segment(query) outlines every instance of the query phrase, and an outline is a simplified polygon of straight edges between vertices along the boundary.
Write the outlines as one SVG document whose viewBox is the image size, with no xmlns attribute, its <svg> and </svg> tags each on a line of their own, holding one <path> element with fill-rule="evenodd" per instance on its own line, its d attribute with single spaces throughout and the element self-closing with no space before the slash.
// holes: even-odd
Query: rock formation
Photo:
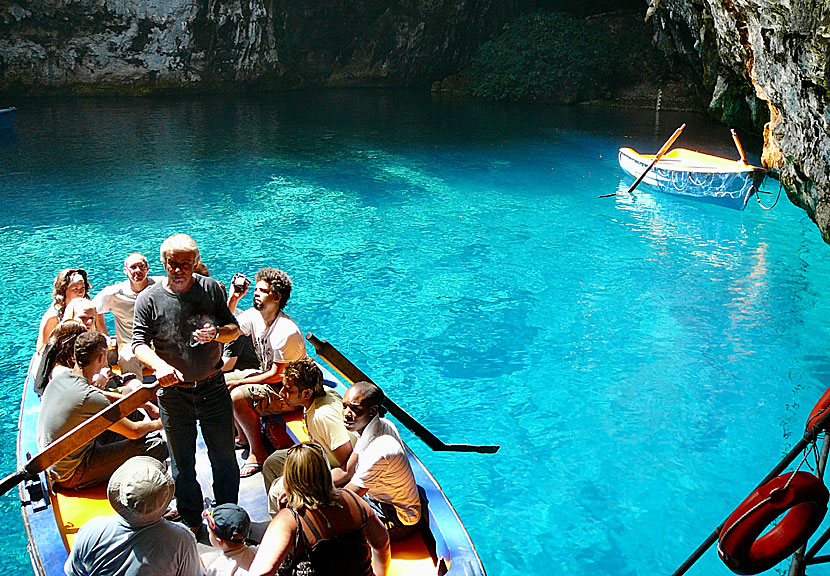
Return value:
<svg viewBox="0 0 830 576">
<path fill-rule="evenodd" d="M 711 95 L 710 110 L 732 124 L 747 116 L 756 123 L 765 116 L 757 105 L 768 106 L 770 119 L 764 130 L 763 163 L 778 172 L 790 199 L 805 210 L 817 224 L 826 242 L 830 243 L 830 111 L 827 107 L 830 87 L 830 3 L 825 0 L 653 0 L 649 10 L 656 22 L 658 43 L 668 53 L 684 59 L 691 73 L 698 74 L 704 87 Z"/>
<path fill-rule="evenodd" d="M 131 93 L 175 89 L 205 90 L 288 89 L 306 85 L 339 86 L 348 85 L 377 86 L 426 85 L 458 71 L 481 44 L 517 14 L 515 0 L 139 0 L 0 0 L 0 89 L 64 89 L 80 91 Z"/>
</svg>

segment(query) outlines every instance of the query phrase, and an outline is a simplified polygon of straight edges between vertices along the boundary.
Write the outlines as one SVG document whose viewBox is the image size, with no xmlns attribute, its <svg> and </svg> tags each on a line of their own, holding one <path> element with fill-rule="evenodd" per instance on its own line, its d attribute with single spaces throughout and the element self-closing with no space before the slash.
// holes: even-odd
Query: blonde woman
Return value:
<svg viewBox="0 0 830 576">
<path fill-rule="evenodd" d="M 286 558 L 289 562 L 306 561 L 310 562 L 317 576 L 386 576 L 391 558 L 388 534 L 370 506 L 351 491 L 334 487 L 329 466 L 321 446 L 315 443 L 302 443 L 291 448 L 288 453 L 283 476 L 287 504 L 270 523 L 249 572 L 251 576 L 273 575 Z"/>
</svg>

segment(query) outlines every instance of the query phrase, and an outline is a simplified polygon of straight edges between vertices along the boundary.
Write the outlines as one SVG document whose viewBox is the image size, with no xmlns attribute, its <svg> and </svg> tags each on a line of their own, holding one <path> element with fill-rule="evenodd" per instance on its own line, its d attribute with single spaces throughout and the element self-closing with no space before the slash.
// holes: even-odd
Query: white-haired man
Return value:
<svg viewBox="0 0 830 576">
<path fill-rule="evenodd" d="M 136 358 L 153 369 L 162 388 L 158 393 L 161 418 L 170 445 L 173 478 L 176 482 L 176 496 L 178 511 L 184 523 L 196 532 L 202 524 L 203 496 L 195 472 L 195 455 L 198 421 L 212 467 L 214 496 L 218 504 L 236 503 L 238 499 L 239 477 L 234 448 L 233 415 L 231 398 L 222 373 L 222 343 L 236 339 L 239 334 L 237 321 L 227 305 L 223 288 L 215 279 L 193 273 L 200 260 L 200 253 L 193 239 L 185 234 L 176 234 L 166 239 L 160 247 L 161 259 L 168 276 L 139 294 L 135 307 L 132 345 Z"/>
<path fill-rule="evenodd" d="M 127 280 L 103 288 L 92 300 L 97 310 L 97 329 L 104 334 L 108 334 L 104 313 L 113 313 L 118 351 L 118 364 L 122 373 L 132 372 L 141 377 L 143 366 L 134 356 L 131 344 L 133 329 L 134 308 L 137 297 L 144 290 L 164 278 L 148 276 L 149 266 L 146 258 L 142 253 L 134 252 L 127 256 L 124 261 L 123 272 L 127 276 Z"/>
</svg>

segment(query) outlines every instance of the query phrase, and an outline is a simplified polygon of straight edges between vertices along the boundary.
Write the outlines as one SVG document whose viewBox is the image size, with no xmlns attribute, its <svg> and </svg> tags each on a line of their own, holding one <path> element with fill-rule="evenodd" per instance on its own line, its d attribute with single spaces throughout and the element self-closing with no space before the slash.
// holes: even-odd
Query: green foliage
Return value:
<svg viewBox="0 0 830 576">
<path fill-rule="evenodd" d="M 621 82 L 633 81 L 635 76 L 641 75 L 647 70 L 650 75 L 662 67 L 662 60 L 650 44 L 648 32 L 642 23 L 642 18 L 635 13 L 613 14 L 586 19 L 578 19 L 562 13 L 538 12 L 520 17 L 511 25 L 505 27 L 502 35 L 482 45 L 471 66 L 472 94 L 491 100 L 545 100 L 571 102 L 600 97 Z"/>
</svg>

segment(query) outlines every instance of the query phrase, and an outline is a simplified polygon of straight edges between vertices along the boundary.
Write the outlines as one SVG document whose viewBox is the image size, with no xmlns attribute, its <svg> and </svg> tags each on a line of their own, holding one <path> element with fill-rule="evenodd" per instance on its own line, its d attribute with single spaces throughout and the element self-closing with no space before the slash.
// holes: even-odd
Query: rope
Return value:
<svg viewBox="0 0 830 576">
<path fill-rule="evenodd" d="M 723 532 L 720 535 L 717 546 L 719 553 L 722 553 L 720 542 L 721 539 L 750 515 L 767 503 L 772 500 L 773 493 L 787 489 L 793 480 L 795 475 L 805 462 L 809 454 L 815 450 L 817 446 L 815 441 L 814 441 L 806 447 L 804 451 L 804 455 L 796 468 L 791 474 L 784 486 L 775 490 L 769 495 L 746 512 L 733 523 Z"/>
<path fill-rule="evenodd" d="M 759 205 L 765 210 L 770 210 L 775 207 L 780 197 L 781 192 L 783 184 L 779 178 L 779 188 L 778 193 L 774 202 L 771 206 L 768 207 L 763 204 L 760 198 L 760 194 L 758 192 L 756 187 L 756 199 Z"/>
</svg>

